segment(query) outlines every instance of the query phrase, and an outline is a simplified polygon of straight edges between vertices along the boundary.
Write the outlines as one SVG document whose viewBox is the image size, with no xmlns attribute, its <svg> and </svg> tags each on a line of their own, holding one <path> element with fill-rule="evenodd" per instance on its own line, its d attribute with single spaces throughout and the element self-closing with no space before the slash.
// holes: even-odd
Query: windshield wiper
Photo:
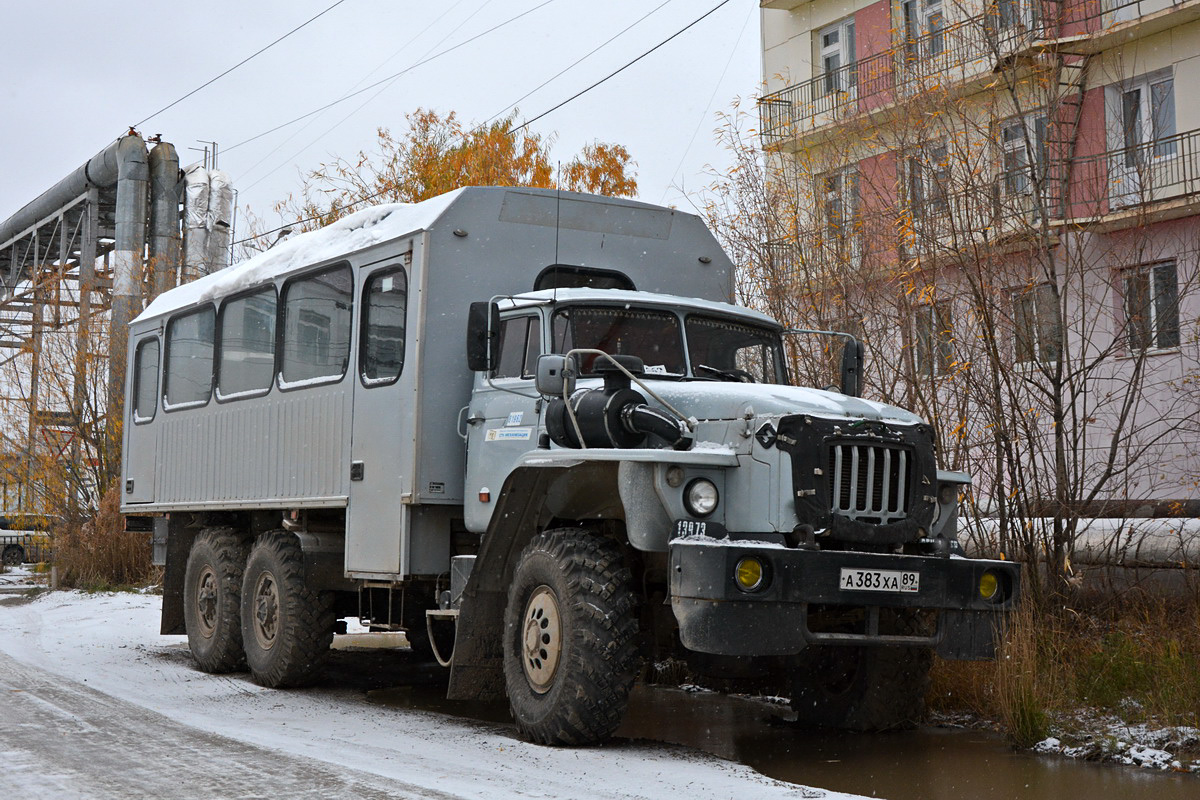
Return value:
<svg viewBox="0 0 1200 800">
<path fill-rule="evenodd" d="M 694 364 L 693 369 L 694 374 L 703 372 L 723 381 L 753 383 L 757 382 L 752 374 L 744 370 L 736 369 L 724 370 L 702 364 Z"/>
</svg>

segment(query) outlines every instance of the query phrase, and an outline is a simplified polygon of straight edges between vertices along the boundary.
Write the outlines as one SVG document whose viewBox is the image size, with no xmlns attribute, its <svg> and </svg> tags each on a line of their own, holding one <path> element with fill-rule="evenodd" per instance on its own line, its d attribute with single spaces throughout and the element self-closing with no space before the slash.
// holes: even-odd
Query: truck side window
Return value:
<svg viewBox="0 0 1200 800">
<path fill-rule="evenodd" d="M 364 384 L 373 386 L 394 383 L 403 370 L 405 351 L 405 331 L 407 296 L 407 278 L 402 268 L 395 267 L 371 275 L 364 289 L 361 346 L 361 373 Z"/>
<path fill-rule="evenodd" d="M 281 370 L 281 386 L 321 382 L 344 375 L 349 359 L 352 315 L 352 275 L 349 265 L 323 271 L 285 284 L 283 302 L 284 307 Z"/>
<path fill-rule="evenodd" d="M 169 409 L 174 406 L 197 405 L 207 403 L 212 389 L 215 311 L 210 307 L 175 317 L 168 323 L 166 341 L 166 367 L 164 375 L 165 407 Z"/>
<path fill-rule="evenodd" d="M 500 358 L 493 377 L 531 378 L 538 357 L 541 353 L 541 340 L 537 317 L 525 316 L 505 320 L 502 324 L 500 334 Z"/>
<path fill-rule="evenodd" d="M 139 343 L 135 352 L 133 420 L 136 424 L 150 422 L 155 415 L 157 403 L 160 354 L 160 346 L 157 338 L 149 338 Z"/>
<path fill-rule="evenodd" d="M 274 378 L 275 329 L 277 304 L 274 286 L 267 289 L 227 301 L 222 308 L 220 316 L 220 352 L 218 362 L 218 394 L 221 399 L 268 391 Z"/>
</svg>

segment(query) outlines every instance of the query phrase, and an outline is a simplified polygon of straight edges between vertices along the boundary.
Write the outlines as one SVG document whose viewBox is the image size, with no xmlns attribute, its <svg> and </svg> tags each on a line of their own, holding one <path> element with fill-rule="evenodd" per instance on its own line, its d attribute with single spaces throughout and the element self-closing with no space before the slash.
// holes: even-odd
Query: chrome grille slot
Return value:
<svg viewBox="0 0 1200 800">
<path fill-rule="evenodd" d="M 842 516 L 872 524 L 885 524 L 904 519 L 908 514 L 908 494 L 911 459 L 908 449 L 871 444 L 842 443 L 830 445 L 828 478 L 831 511 Z"/>
</svg>

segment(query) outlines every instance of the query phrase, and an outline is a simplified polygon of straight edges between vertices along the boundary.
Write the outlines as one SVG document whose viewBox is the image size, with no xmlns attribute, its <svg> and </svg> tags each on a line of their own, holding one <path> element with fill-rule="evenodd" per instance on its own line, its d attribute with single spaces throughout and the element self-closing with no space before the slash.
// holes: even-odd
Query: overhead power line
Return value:
<svg viewBox="0 0 1200 800">
<path fill-rule="evenodd" d="M 301 24 L 276 39 L 236 64 L 216 76 L 145 118 L 136 123 L 133 127 L 137 127 L 161 114 L 239 68 L 331 11 L 345 2 L 347 0 L 339 0 Z"/>
<path fill-rule="evenodd" d="M 320 107 L 228 147 L 224 147 L 222 152 L 225 153 L 320 113 L 347 100 L 365 93 L 423 65 L 463 47 L 542 8 L 556 0 L 545 0 L 545 1 L 482 32 L 459 43 L 419 61 L 400 71 L 353 92 L 347 94 Z"/>
<path fill-rule="evenodd" d="M 714 7 L 653 47 L 649 49 L 593 84 L 530 120 L 509 130 L 507 134 L 512 135 L 592 90 L 670 42 L 730 2 L 730 0 L 723 0 Z M 249 142 L 320 112 L 345 100 L 376 87 L 432 59 L 456 49 L 545 5 L 554 0 L 547 1 L 484 32 L 393 75 L 282 125 L 226 148 L 225 152 L 232 148 Z M 319 219 L 319 216 L 312 216 L 283 225 L 234 242 L 233 244 L 240 244 L 292 226 L 302 224 Z M 346 206 L 347 210 L 376 198 L 385 193 L 385 189 L 350 203 Z"/>
<path fill-rule="evenodd" d="M 513 134 L 566 105 L 609 80 L 646 57 L 682 34 L 727 4 L 731 0 L 723 0 L 710 10 L 659 43 L 598 81 L 535 117 L 512 129 L 508 133 Z"/>
<path fill-rule="evenodd" d="M 477 127 L 482 129 L 508 111 L 516 107 L 527 98 L 564 74 L 638 25 L 670 2 L 672 0 L 665 0 L 641 17 L 587 53 L 559 72 L 547 79 L 515 101 L 507 105 L 504 111 L 498 112 Z"/>
</svg>

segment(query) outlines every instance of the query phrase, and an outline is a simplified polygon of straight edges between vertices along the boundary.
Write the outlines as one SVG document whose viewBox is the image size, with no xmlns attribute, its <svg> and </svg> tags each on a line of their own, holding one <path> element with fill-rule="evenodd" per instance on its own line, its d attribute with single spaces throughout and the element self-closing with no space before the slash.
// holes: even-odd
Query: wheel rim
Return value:
<svg viewBox="0 0 1200 800">
<path fill-rule="evenodd" d="M 206 565 L 201 572 L 198 581 L 196 605 L 198 613 L 198 619 L 201 635 L 207 638 L 211 638 L 215 632 L 218 618 L 218 590 L 219 584 L 214 568 Z"/>
<path fill-rule="evenodd" d="M 527 602 L 524 614 L 521 647 L 523 668 L 530 687 L 539 694 L 549 691 L 556 675 L 561 655 L 561 618 L 556 596 L 548 586 L 543 585 L 536 588 Z"/>
<path fill-rule="evenodd" d="M 279 602 L 278 587 L 271 573 L 263 573 L 257 580 L 254 596 L 254 611 L 253 630 L 258 645 L 264 650 L 272 648 L 278 634 L 279 616 Z"/>
</svg>

